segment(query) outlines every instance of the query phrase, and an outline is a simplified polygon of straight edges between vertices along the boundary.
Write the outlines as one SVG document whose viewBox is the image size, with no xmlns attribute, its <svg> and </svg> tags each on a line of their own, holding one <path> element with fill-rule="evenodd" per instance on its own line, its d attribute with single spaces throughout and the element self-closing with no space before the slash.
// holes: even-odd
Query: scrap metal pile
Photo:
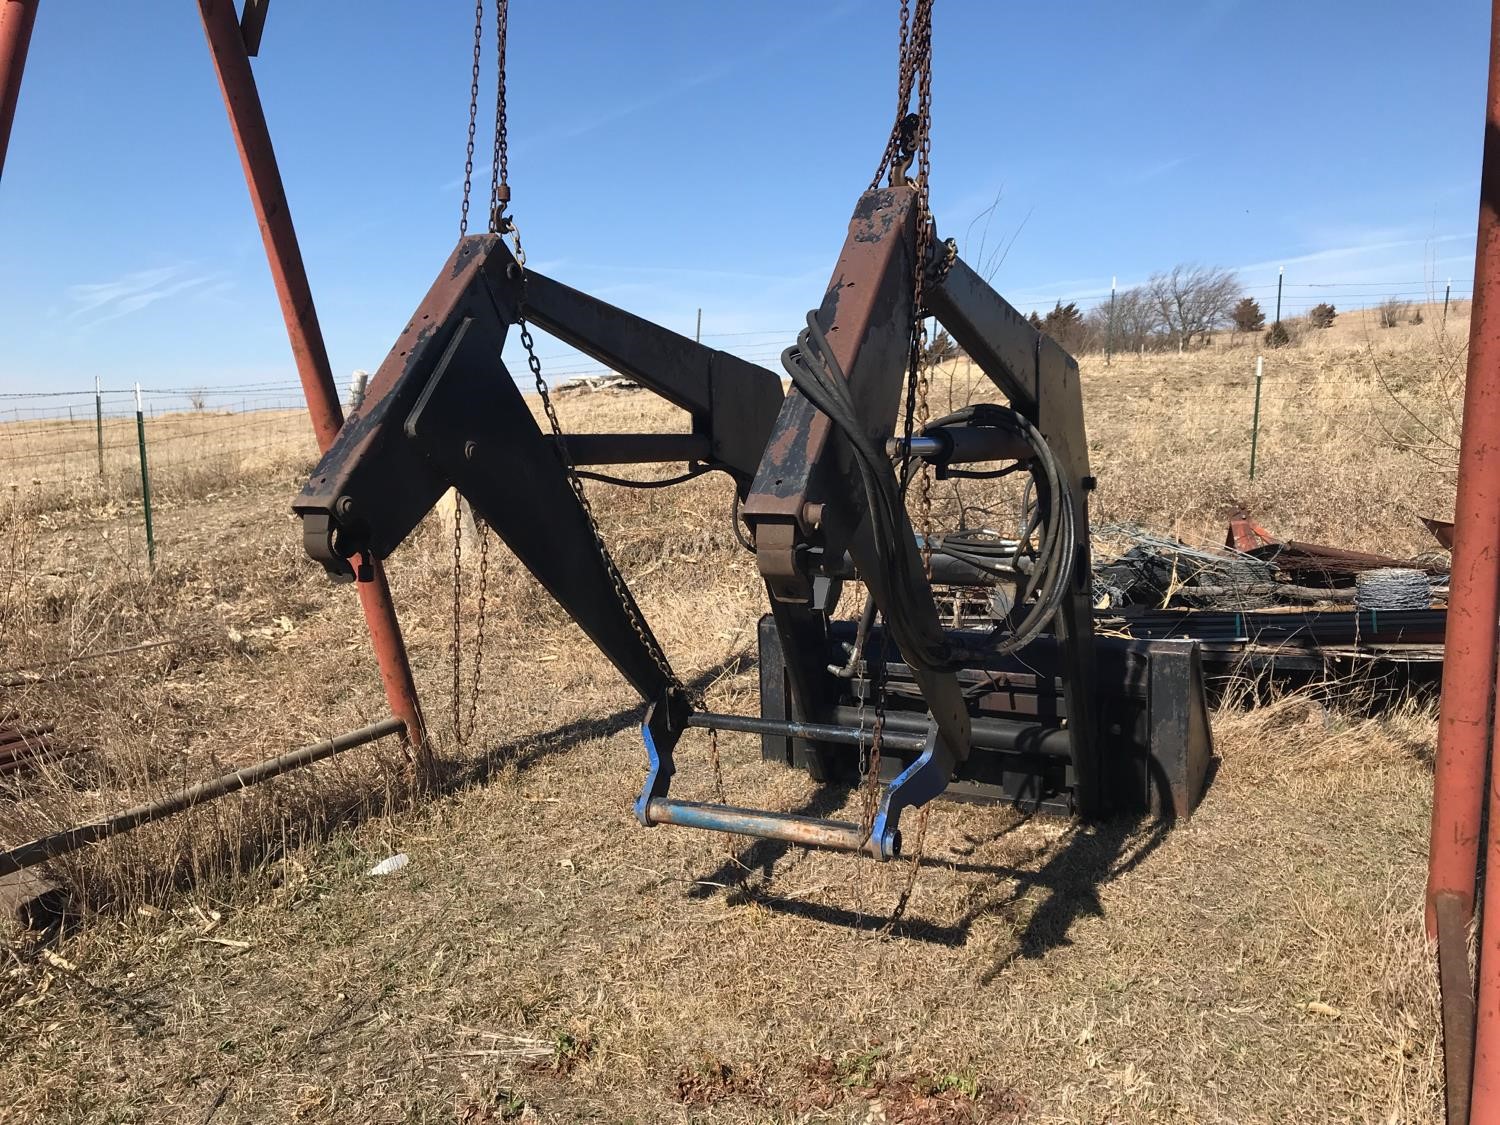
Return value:
<svg viewBox="0 0 1500 1125">
<path fill-rule="evenodd" d="M 1096 618 L 1101 629 L 1135 639 L 1189 638 L 1199 642 L 1207 669 L 1222 673 L 1252 671 L 1341 673 L 1378 664 L 1385 671 L 1437 673 L 1442 664 L 1449 564 L 1447 551 L 1435 551 L 1408 559 L 1311 543 L 1279 540 L 1241 512 L 1231 520 L 1223 547 L 1196 546 L 1125 524 L 1097 527 L 1094 578 Z"/>
</svg>

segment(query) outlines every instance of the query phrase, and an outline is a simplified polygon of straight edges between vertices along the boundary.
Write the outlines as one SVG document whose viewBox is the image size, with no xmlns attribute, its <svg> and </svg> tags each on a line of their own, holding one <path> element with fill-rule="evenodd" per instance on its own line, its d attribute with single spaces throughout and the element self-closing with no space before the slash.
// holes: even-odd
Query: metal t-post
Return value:
<svg viewBox="0 0 1500 1125">
<path fill-rule="evenodd" d="M 136 383 L 135 390 L 136 416 L 145 534 L 148 551 L 148 565 L 154 569 L 155 553 L 152 507 L 145 429 L 145 422 L 140 384 Z"/>
<path fill-rule="evenodd" d="M 102 482 L 105 476 L 103 430 L 102 405 L 102 394 L 99 377 L 95 376 L 96 435 L 96 441 L 99 478 Z"/>
<path fill-rule="evenodd" d="M 1252 426 L 1252 437 L 1249 470 L 1249 479 L 1253 481 L 1255 477 L 1258 445 L 1258 434 L 1261 400 L 1263 369 L 1263 357 L 1257 355 L 1256 362 L 1254 400 Z"/>
</svg>

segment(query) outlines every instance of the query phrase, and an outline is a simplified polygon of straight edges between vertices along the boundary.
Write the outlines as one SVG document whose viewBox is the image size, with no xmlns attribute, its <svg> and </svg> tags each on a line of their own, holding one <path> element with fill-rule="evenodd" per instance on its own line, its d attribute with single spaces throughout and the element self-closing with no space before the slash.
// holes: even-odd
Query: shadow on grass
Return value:
<svg viewBox="0 0 1500 1125">
<path fill-rule="evenodd" d="M 567 750 L 581 741 L 602 739 L 630 730 L 638 730 L 644 715 L 644 703 L 637 703 L 601 718 L 576 720 L 543 733 L 492 746 L 469 758 L 441 760 L 435 764 L 437 775 L 433 788 L 436 793 L 445 794 L 487 783 L 498 773 L 511 766 L 523 771 L 549 757 Z M 685 685 L 688 696 L 698 696 L 718 679 L 747 671 L 755 664 L 749 654 L 741 652 L 700 673 Z M 645 750 L 641 749 L 641 765 L 645 767 Z"/>
<path fill-rule="evenodd" d="M 1036 890 L 1044 892 L 1040 902 L 1022 922 L 1012 951 L 984 973 L 982 983 L 992 982 L 1013 960 L 1038 958 L 1069 941 L 1068 933 L 1080 918 L 1104 915 L 1099 887 L 1132 871 L 1159 846 L 1170 829 L 1170 822 L 1137 816 L 1119 816 L 1091 824 L 1077 824 L 1032 867 L 922 858 L 922 869 L 939 868 L 981 877 L 977 900 L 955 923 L 939 924 L 914 916 L 891 921 L 890 916 L 778 895 L 767 890 L 776 865 L 794 845 L 761 840 L 696 882 L 688 896 L 707 897 L 726 885 L 725 902 L 736 906 L 752 899 L 763 908 L 816 923 L 865 932 L 885 931 L 896 937 L 949 947 L 964 946 L 977 922 L 990 916 L 1016 917 L 1024 901 Z M 795 813 L 823 817 L 844 803 L 848 790 L 832 786 L 819 788 Z M 1035 814 L 1027 814 L 981 843 L 993 842 L 1017 830 Z M 872 862 L 856 856 L 848 862 Z"/>
<path fill-rule="evenodd" d="M 108 879 L 98 878 L 98 854 L 93 847 L 57 857 L 45 868 L 55 884 L 45 895 L 11 905 L 38 937 L 40 945 L 51 945 L 94 912 L 115 909 L 130 903 L 190 891 L 211 880 L 263 871 L 306 845 L 318 843 L 359 824 L 485 783 L 510 766 L 522 771 L 583 741 L 607 737 L 639 726 L 644 706 L 638 704 L 597 719 L 570 722 L 543 733 L 492 746 L 468 758 L 437 760 L 433 782 L 423 790 L 399 783 L 374 790 L 341 785 L 315 786 L 300 792 L 265 793 L 264 806 L 226 831 L 221 824 L 204 833 L 187 830 L 194 837 L 187 851 L 168 856 L 150 842 L 150 832 L 117 836 L 109 842 Z M 686 686 L 691 694 L 699 692 L 724 675 L 744 672 L 753 662 L 741 652 L 702 673 Z M 214 802 L 204 802 L 184 815 L 193 818 L 215 808 Z"/>
</svg>

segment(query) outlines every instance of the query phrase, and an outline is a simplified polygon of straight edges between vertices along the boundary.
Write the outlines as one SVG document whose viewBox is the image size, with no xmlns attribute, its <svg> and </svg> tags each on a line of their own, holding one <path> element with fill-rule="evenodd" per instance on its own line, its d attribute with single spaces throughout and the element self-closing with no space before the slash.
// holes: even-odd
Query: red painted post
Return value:
<svg viewBox="0 0 1500 1125">
<path fill-rule="evenodd" d="M 19 96 L 20 87 L 39 0 L 0 0 L 0 175 L 3 175 L 6 152 Z"/>
<path fill-rule="evenodd" d="M 1437 754 L 1427 896 L 1427 932 L 1437 940 L 1447 1083 L 1447 1119 L 1451 1125 L 1500 1125 L 1500 859 L 1500 831 L 1494 818 L 1500 811 L 1500 779 L 1491 779 L 1486 884 L 1481 932 L 1477 1008 L 1468 966 L 1467 929 L 1473 915 L 1487 772 L 1495 740 L 1497 620 L 1500 616 L 1500 0 L 1492 0 L 1489 72 L 1472 311 L 1456 505 L 1453 558 Z"/>
<path fill-rule="evenodd" d="M 302 386 L 320 449 L 328 449 L 342 424 L 343 415 L 262 106 L 232 0 L 198 0 L 201 17 L 263 239 Z M 428 743 L 406 650 L 384 573 L 377 562 L 372 580 L 357 585 L 391 713 L 404 721 L 424 772 L 430 764 Z"/>
<path fill-rule="evenodd" d="M 1451 594 L 1447 617 L 1427 895 L 1429 935 L 1434 927 L 1434 900 L 1440 892 L 1457 894 L 1468 916 L 1473 910 L 1486 765 L 1492 738 L 1492 703 L 1496 688 L 1497 623 L 1500 619 L 1500 292 L 1489 292 L 1500 286 L 1500 82 L 1500 0 L 1495 0 L 1491 33 L 1491 53 L 1471 327 L 1456 501 Z"/>
</svg>

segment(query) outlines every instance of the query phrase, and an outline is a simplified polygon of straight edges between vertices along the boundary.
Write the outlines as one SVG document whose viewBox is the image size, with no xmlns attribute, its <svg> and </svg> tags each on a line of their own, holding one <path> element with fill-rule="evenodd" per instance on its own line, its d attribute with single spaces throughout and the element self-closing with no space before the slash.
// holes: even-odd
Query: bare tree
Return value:
<svg viewBox="0 0 1500 1125">
<path fill-rule="evenodd" d="M 1381 303 L 1378 310 L 1378 321 L 1381 328 L 1395 328 L 1407 317 L 1412 306 L 1412 302 L 1401 298 L 1393 296 Z"/>
<path fill-rule="evenodd" d="M 1239 279 L 1234 272 L 1223 268 L 1179 265 L 1167 272 L 1154 275 L 1147 281 L 1146 288 L 1155 304 L 1164 328 L 1179 351 L 1191 346 L 1195 338 L 1204 339 L 1211 330 L 1226 322 L 1243 292 Z"/>
<path fill-rule="evenodd" d="M 1143 286 L 1117 292 L 1112 310 L 1109 302 L 1105 302 L 1088 311 L 1086 321 L 1093 346 L 1097 348 L 1110 347 L 1119 352 L 1142 352 L 1159 346 L 1164 326 L 1156 302 Z"/>
</svg>

